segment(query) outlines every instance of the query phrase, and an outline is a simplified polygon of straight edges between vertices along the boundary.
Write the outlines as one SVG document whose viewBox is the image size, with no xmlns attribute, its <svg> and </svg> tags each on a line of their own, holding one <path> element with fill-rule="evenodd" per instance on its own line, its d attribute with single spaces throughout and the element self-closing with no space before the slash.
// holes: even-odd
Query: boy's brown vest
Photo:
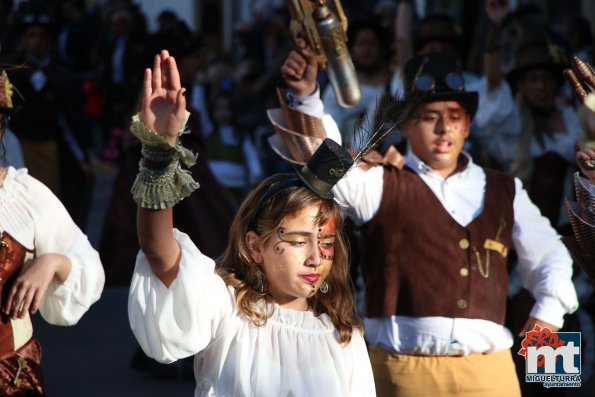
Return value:
<svg viewBox="0 0 595 397">
<path fill-rule="evenodd" d="M 388 166 L 384 172 L 384 187 L 382 201 L 378 212 L 372 220 L 363 226 L 362 233 L 364 251 L 362 260 L 366 291 L 367 317 L 380 317 L 398 315 L 418 317 L 435 316 L 484 319 L 503 325 L 508 289 L 507 254 L 512 242 L 513 212 L 513 202 L 515 193 L 514 178 L 499 172 L 486 170 L 486 187 L 482 212 L 466 227 L 459 225 L 443 206 L 435 195 L 419 176 L 407 167 L 401 170 Z"/>
</svg>

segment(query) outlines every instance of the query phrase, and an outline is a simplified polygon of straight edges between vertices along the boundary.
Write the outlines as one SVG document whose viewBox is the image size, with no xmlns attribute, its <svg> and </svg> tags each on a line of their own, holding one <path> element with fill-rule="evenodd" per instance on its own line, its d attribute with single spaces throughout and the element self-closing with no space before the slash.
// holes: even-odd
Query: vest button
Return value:
<svg viewBox="0 0 595 397">
<path fill-rule="evenodd" d="M 465 239 L 461 239 L 459 242 L 459 245 L 461 249 L 465 249 L 469 248 L 469 240 Z"/>
<path fill-rule="evenodd" d="M 469 273 L 469 272 L 468 268 L 464 267 L 460 269 L 460 275 L 463 277 L 467 277 Z"/>
<path fill-rule="evenodd" d="M 460 309 L 465 309 L 467 306 L 467 301 L 463 299 L 459 299 L 461 300 L 458 300 L 457 305 Z"/>
</svg>

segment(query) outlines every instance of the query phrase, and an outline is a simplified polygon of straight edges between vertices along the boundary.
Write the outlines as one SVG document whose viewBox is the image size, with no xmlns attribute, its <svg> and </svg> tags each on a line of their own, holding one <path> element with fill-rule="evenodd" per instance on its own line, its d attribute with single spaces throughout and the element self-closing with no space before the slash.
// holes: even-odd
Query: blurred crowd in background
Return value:
<svg viewBox="0 0 595 397">
<path fill-rule="evenodd" d="M 152 65 L 154 54 L 165 48 L 177 59 L 191 117 L 183 142 L 200 155 L 192 171 L 202 188 L 174 209 L 175 225 L 189 234 L 207 255 L 215 257 L 226 247 L 228 227 L 239 204 L 249 190 L 269 174 L 290 169 L 288 165 L 272 152 L 266 139 L 274 133 L 265 110 L 278 107 L 277 88 L 283 86 L 279 68 L 295 45 L 289 31 L 289 11 L 283 2 L 260 0 L 251 2 L 251 19 L 234 23 L 231 48 L 224 46 L 218 2 L 209 2 L 214 18 L 205 10 L 203 30 L 194 30 L 165 3 L 155 22 L 157 28 L 151 31 L 140 1 L 124 0 L 95 1 L 73 0 L 25 1 L 0 0 L 0 61 L 16 88 L 15 104 L 20 110 L 10 120 L 13 141 L 7 141 L 9 163 L 26 167 L 32 175 L 46 184 L 61 199 L 81 229 L 86 230 L 97 173 L 109 166 L 117 173 L 103 228 L 99 249 L 109 285 L 128 285 L 138 247 L 135 228 L 136 207 L 129 194 L 140 157 L 140 147 L 128 130 L 131 118 L 138 110 L 144 69 Z M 577 170 L 573 155 L 579 145 L 595 145 L 595 114 L 579 104 L 561 73 L 575 54 L 592 64 L 595 59 L 592 25 L 595 16 L 583 12 L 590 7 L 579 0 L 555 1 L 449 1 L 343 0 L 342 4 L 349 20 L 348 45 L 362 89 L 362 100 L 355 108 L 340 108 L 323 72 L 318 80 L 326 110 L 337 120 L 347 145 L 357 146 L 357 128 L 372 128 L 377 103 L 385 96 L 397 96 L 403 89 L 401 74 L 404 64 L 415 54 L 433 51 L 456 52 L 463 66 L 467 88 L 480 91 L 480 104 L 466 149 L 478 163 L 512 173 L 522 179 L 532 199 L 563 236 L 571 233 L 562 202 L 573 193 L 570 175 Z M 594 357 L 592 318 L 595 312 L 592 288 L 577 269 L 577 287 L 583 308 L 575 320 L 586 337 L 584 355 L 592 363 Z M 380 146 L 382 152 L 394 147 L 404 154 L 407 145 L 396 133 Z M 352 262 L 357 269 L 357 242 Z"/>
</svg>

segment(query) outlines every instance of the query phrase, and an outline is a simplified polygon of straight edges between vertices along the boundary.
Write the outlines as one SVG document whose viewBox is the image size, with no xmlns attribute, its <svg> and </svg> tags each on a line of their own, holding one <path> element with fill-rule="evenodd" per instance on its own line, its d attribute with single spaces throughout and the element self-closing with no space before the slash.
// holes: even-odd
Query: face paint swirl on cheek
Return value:
<svg viewBox="0 0 595 397">
<path fill-rule="evenodd" d="M 279 239 L 279 241 L 275 243 L 273 249 L 276 254 L 280 255 L 286 250 L 280 245 L 284 242 L 288 242 L 284 239 L 283 233 L 284 235 L 285 230 L 283 228 L 279 228 L 277 231 L 277 235 Z"/>
<path fill-rule="evenodd" d="M 276 254 L 281 255 L 285 252 L 285 248 L 281 246 L 282 243 L 287 242 L 289 241 L 284 238 L 285 229 L 280 227 L 277 231 L 277 236 L 279 240 L 279 241 L 274 244 L 273 249 Z M 287 271 L 287 267 L 285 263 L 276 262 L 274 267 L 277 271 L 281 272 L 285 272 Z"/>
</svg>

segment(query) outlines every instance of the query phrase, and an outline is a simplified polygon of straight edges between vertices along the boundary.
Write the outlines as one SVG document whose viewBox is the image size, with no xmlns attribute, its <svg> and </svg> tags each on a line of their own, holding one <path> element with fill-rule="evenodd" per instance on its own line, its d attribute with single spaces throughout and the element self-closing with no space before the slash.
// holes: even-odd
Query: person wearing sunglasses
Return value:
<svg viewBox="0 0 595 397">
<path fill-rule="evenodd" d="M 559 236 L 528 197 L 520 181 L 506 174 L 478 166 L 463 149 L 478 103 L 477 93 L 467 91 L 457 76 L 462 71 L 456 56 L 446 53 L 430 53 L 412 58 L 405 66 L 405 102 L 417 97 L 415 110 L 400 128 L 409 145 L 405 166 L 401 169 L 388 165 L 370 168 L 354 167 L 333 189 L 334 196 L 361 229 L 362 265 L 365 285 L 365 328 L 378 396 L 521 396 L 512 356 L 514 335 L 504 324 L 508 287 L 507 261 L 510 250 L 516 249 L 522 280 L 536 299 L 520 335 L 539 325 L 555 331 L 562 326 L 564 314 L 577 310 L 577 296 L 571 279 L 572 261 Z M 323 117 L 324 110 L 316 96 L 316 66 L 308 50 L 291 52 L 281 70 L 288 88 L 288 102 L 294 109 L 315 117 Z M 337 133 L 326 123 L 327 135 Z"/>
</svg>

